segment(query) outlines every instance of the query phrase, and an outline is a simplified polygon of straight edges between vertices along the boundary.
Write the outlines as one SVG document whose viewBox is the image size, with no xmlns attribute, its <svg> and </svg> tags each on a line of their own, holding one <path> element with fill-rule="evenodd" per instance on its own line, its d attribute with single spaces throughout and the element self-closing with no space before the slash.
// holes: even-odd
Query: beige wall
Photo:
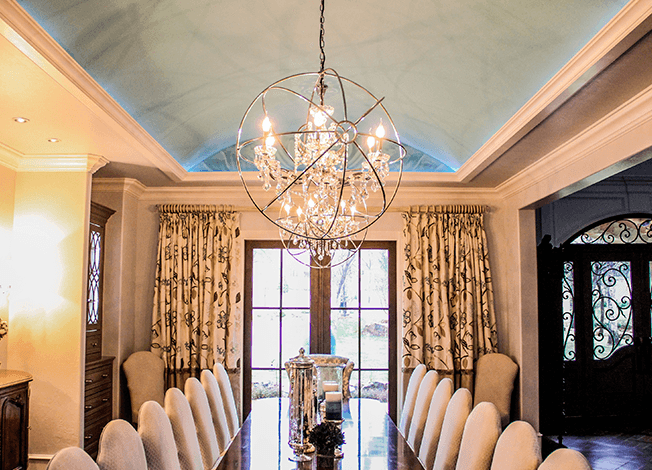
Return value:
<svg viewBox="0 0 652 470">
<path fill-rule="evenodd" d="M 4 320 L 8 320 L 9 314 L 9 302 L 11 279 L 11 274 L 13 227 L 15 195 L 16 173 L 12 170 L 4 167 L 0 165 L 0 319 Z M 6 368 L 7 360 L 7 340 L 4 339 L 0 341 L 0 367 Z"/>
<path fill-rule="evenodd" d="M 16 179 L 12 252 L 13 269 L 9 324 L 7 368 L 26 371 L 34 376 L 31 386 L 29 456 L 50 455 L 63 447 L 83 444 L 82 416 L 83 389 L 84 316 L 86 295 L 88 218 L 90 191 L 90 178 L 86 171 L 72 172 L 55 172 L 18 172 Z"/>
</svg>

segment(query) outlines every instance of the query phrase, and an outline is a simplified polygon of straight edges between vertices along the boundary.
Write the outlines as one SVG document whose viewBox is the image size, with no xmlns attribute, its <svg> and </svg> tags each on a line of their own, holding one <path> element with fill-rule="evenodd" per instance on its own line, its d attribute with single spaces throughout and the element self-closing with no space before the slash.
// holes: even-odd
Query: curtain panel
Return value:
<svg viewBox="0 0 652 470">
<path fill-rule="evenodd" d="M 430 206 L 426 207 L 412 207 L 409 212 L 403 214 L 404 222 L 403 236 L 405 269 L 403 279 L 403 368 L 406 373 L 421 363 L 445 376 L 452 378 L 457 387 L 466 387 L 473 391 L 473 377 L 474 363 L 481 355 L 497 351 L 497 337 L 493 293 L 484 223 L 485 206 Z"/>
<path fill-rule="evenodd" d="M 183 388 L 187 376 L 198 376 L 203 369 L 212 368 L 216 360 L 222 362 L 231 373 L 239 366 L 240 346 L 236 332 L 242 317 L 241 292 L 235 272 L 240 254 L 240 243 L 239 214 L 232 211 L 230 207 L 206 205 L 160 205 L 159 210 L 159 235 L 152 320 L 151 350 L 162 357 L 166 365 L 166 386 Z"/>
</svg>

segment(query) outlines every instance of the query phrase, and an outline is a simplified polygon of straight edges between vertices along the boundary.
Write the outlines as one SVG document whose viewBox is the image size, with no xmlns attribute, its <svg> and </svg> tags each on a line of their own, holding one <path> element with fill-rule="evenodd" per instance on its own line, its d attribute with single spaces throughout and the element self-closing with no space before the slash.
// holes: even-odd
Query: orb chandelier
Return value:
<svg viewBox="0 0 652 470">
<path fill-rule="evenodd" d="M 295 258 L 302 262 L 305 258 L 300 253 L 309 252 L 312 266 L 325 267 L 340 264 L 357 252 L 366 236 L 368 228 L 386 212 L 397 192 L 401 178 L 405 151 L 393 122 L 381 101 L 364 87 L 338 74 L 334 69 L 325 68 L 324 35 L 324 0 L 320 2 L 320 70 L 286 77 L 265 88 L 248 107 L 239 126 L 236 146 L 238 170 L 246 192 L 259 212 L 278 227 L 283 244 Z M 244 176 L 248 171 L 257 171 L 263 187 Z"/>
</svg>

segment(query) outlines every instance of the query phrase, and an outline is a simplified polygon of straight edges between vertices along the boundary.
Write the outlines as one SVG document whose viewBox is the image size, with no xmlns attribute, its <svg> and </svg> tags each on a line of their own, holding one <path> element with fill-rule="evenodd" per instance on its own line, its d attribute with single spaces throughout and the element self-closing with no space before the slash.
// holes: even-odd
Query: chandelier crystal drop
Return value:
<svg viewBox="0 0 652 470">
<path fill-rule="evenodd" d="M 320 37 L 321 67 L 319 72 L 303 73 L 284 78 L 265 88 L 249 106 L 239 126 L 237 144 L 238 170 L 247 193 L 258 210 L 278 227 L 285 246 L 296 259 L 304 259 L 297 255 L 308 250 L 314 267 L 333 266 L 345 261 L 357 251 L 366 237 L 367 229 L 385 213 L 396 194 L 400 182 L 405 151 L 392 120 L 380 100 L 362 86 L 341 76 L 333 69 L 325 69 L 323 26 L 324 0 L 322 0 Z M 262 184 L 262 192 L 257 184 L 245 175 L 255 171 Z M 335 250 L 342 250 L 344 256 L 335 254 Z"/>
</svg>

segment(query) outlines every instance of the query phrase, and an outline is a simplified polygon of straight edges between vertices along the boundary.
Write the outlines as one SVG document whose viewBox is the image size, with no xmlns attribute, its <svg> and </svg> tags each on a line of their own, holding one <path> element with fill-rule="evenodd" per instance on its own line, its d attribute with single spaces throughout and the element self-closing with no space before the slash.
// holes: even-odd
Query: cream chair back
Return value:
<svg viewBox="0 0 652 470">
<path fill-rule="evenodd" d="M 160 357 L 149 351 L 139 351 L 130 355 L 126 361 L 122 365 L 127 381 L 132 409 L 132 421 L 137 425 L 140 407 L 145 401 L 153 400 L 163 407 L 165 390 L 164 377 L 164 362 Z"/>
<path fill-rule="evenodd" d="M 439 376 L 436 371 L 432 370 L 427 372 L 420 384 L 416 399 L 412 418 L 408 434 L 407 442 L 418 456 L 419 452 L 428 414 L 429 407 L 435 390 L 439 381 Z"/>
<path fill-rule="evenodd" d="M 54 454 L 54 455 L 47 465 L 46 470 L 98 470 L 98 466 L 88 454 L 83 449 L 76 447 L 67 447 Z"/>
<path fill-rule="evenodd" d="M 554 451 L 545 459 L 539 468 L 539 470 L 593 470 L 585 457 L 579 452 L 573 449 L 562 448 Z"/>
<path fill-rule="evenodd" d="M 208 400 L 213 423 L 220 453 L 225 452 L 230 442 L 231 438 L 229 427 L 221 392 L 216 378 L 210 370 L 202 370 L 200 379 Z"/>
<path fill-rule="evenodd" d="M 449 378 L 442 378 L 438 384 L 433 394 L 431 402 L 428 410 L 428 414 L 418 456 L 425 469 L 432 469 L 434 462 L 443 422 L 447 406 L 453 393 L 453 381 Z"/>
<path fill-rule="evenodd" d="M 509 424 L 510 418 L 511 398 L 514 387 L 515 380 L 518 372 L 518 365 L 509 357 L 503 354 L 497 353 L 490 353 L 479 358 L 476 364 L 475 386 L 474 393 L 474 403 L 478 403 L 486 401 L 493 403 L 498 409 L 501 415 L 501 423 L 504 428 Z"/>
<path fill-rule="evenodd" d="M 130 423 L 121 419 L 117 419 L 109 422 L 104 428 L 100 436 L 98 455 L 96 460 L 100 470 L 147 470 L 147 462 L 144 447 L 141 438 L 138 433 Z"/>
<path fill-rule="evenodd" d="M 472 407 L 472 397 L 470 391 L 465 388 L 459 388 L 453 395 L 447 407 L 433 467 L 434 470 L 454 470 L 456 465 L 465 424 Z"/>
<path fill-rule="evenodd" d="M 524 421 L 514 421 L 505 429 L 498 440 L 494 453 L 491 470 L 536 470 L 541 463 L 541 451 L 538 437 L 536 432 L 530 424 Z"/>
<path fill-rule="evenodd" d="M 426 374 L 427 370 L 426 365 L 420 364 L 415 367 L 409 379 L 408 385 L 398 426 L 399 430 L 404 437 L 408 435 L 418 392 L 420 384 Z"/>
<path fill-rule="evenodd" d="M 156 401 L 146 401 L 140 408 L 138 423 L 138 432 L 142 441 L 145 452 L 147 463 L 148 470 L 180 470 L 180 467 L 177 450 L 172 428 L 169 420 L 163 408 Z"/>
<path fill-rule="evenodd" d="M 220 457 L 221 452 L 218 444 L 209 404 L 204 388 L 198 379 L 191 377 L 186 380 L 184 391 L 191 408 L 199 442 L 203 462 L 205 470 L 210 470 L 216 463 Z"/>
<path fill-rule="evenodd" d="M 196 429 L 190 406 L 185 396 L 181 390 L 177 388 L 169 388 L 165 395 L 165 411 L 170 421 L 177 449 L 178 457 L 181 470 L 203 470 L 203 463 Z"/>
<path fill-rule="evenodd" d="M 213 368 L 213 372 L 218 382 L 224 405 L 229 429 L 230 437 L 233 438 L 237 433 L 240 427 L 239 418 L 232 387 L 227 373 L 222 363 L 216 362 Z"/>
<path fill-rule="evenodd" d="M 502 430 L 500 419 L 500 413 L 494 404 L 487 402 L 481 402 L 474 407 L 467 419 L 465 425 L 456 466 L 456 470 L 490 470 L 490 468 L 495 447 Z"/>
</svg>

